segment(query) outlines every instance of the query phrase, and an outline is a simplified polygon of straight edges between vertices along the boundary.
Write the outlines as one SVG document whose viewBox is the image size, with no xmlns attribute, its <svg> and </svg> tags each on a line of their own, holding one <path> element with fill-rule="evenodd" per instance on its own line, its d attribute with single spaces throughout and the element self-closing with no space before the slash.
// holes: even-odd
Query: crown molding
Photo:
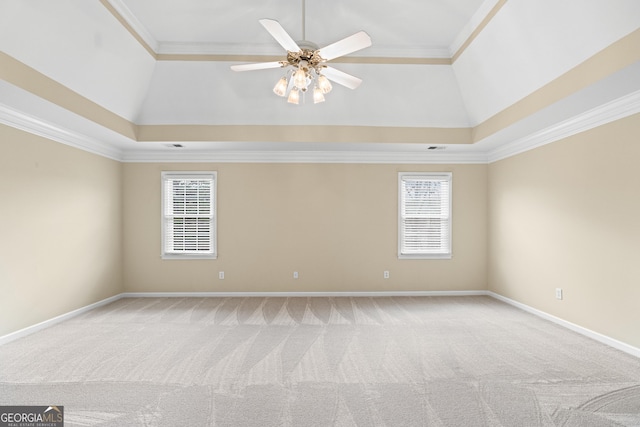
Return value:
<svg viewBox="0 0 640 427">
<path fill-rule="evenodd" d="M 537 132 L 503 145 L 488 152 L 488 163 L 492 163 L 577 134 L 635 114 L 640 113 L 640 91 L 636 91 L 587 111 L 574 117 Z"/>
<path fill-rule="evenodd" d="M 122 150 L 106 142 L 100 140 L 43 120 L 14 109 L 4 104 L 0 104 L 0 123 L 76 148 L 117 161 L 126 162 L 188 162 L 245 163 L 350 163 L 373 164 L 486 164 L 495 162 L 577 134 L 640 112 L 640 91 L 636 91 L 542 130 L 504 144 L 492 150 L 480 150 L 474 143 L 464 147 L 457 145 L 450 150 L 418 151 L 394 151 L 392 148 L 386 151 L 350 151 L 330 150 L 324 151 L 294 150 L 198 151 L 167 150 L 164 143 L 164 149 L 140 150 Z"/>
<path fill-rule="evenodd" d="M 0 123 L 73 147 L 114 160 L 122 161 L 123 153 L 121 150 L 106 143 L 79 133 L 63 128 L 59 126 L 36 118 L 32 116 L 16 110 L 3 104 L 0 104 Z"/>
<path fill-rule="evenodd" d="M 459 57 L 466 48 L 490 22 L 507 0 L 485 0 L 480 7 L 465 26 L 456 37 L 449 47 L 449 55 L 452 59 Z"/>
<path fill-rule="evenodd" d="M 210 61 L 215 60 L 216 55 L 272 55 L 284 56 L 284 51 L 276 45 L 255 45 L 249 46 L 230 43 L 197 43 L 175 42 L 159 42 L 155 51 L 158 56 L 169 55 L 185 55 L 202 56 L 204 60 Z M 366 57 L 377 57 L 397 59 L 405 58 L 409 61 L 417 59 L 451 59 L 449 48 L 436 46 L 428 47 L 403 48 L 380 46 L 372 46 L 360 52 L 354 53 L 347 56 L 357 62 L 357 58 Z M 340 62 L 340 58 L 337 58 L 331 62 Z"/>
<path fill-rule="evenodd" d="M 275 45 L 255 45 L 249 46 L 230 43 L 197 43 L 175 42 L 159 42 L 155 50 L 156 54 L 166 60 L 172 60 L 174 55 L 178 56 L 174 60 L 180 60 L 179 55 L 201 56 L 203 61 L 215 61 L 217 56 L 222 56 L 224 61 L 224 55 L 251 55 L 284 56 L 284 51 Z M 383 64 L 385 60 L 397 62 L 403 59 L 410 63 L 416 59 L 427 60 L 439 60 L 446 59 L 449 65 L 451 57 L 448 47 L 429 47 L 399 48 L 380 46 L 372 46 L 360 52 L 354 53 L 345 57 L 337 58 L 331 62 L 341 62 L 341 59 L 348 58 L 355 63 L 360 58 L 378 58 Z"/>
<path fill-rule="evenodd" d="M 280 47 L 272 44 L 254 44 L 250 46 L 236 43 L 206 43 L 184 42 L 160 42 L 157 46 L 156 53 L 159 55 L 198 55 L 206 56 L 225 55 L 261 55 L 272 56 L 276 55 L 283 56 L 285 51 Z"/>
<path fill-rule="evenodd" d="M 486 152 L 466 152 L 462 151 L 450 152 L 410 152 L 388 151 L 381 152 L 355 151 L 283 151 L 279 150 L 269 151 L 252 151 L 212 151 L 204 152 L 192 151 L 188 152 L 172 151 L 127 151 L 124 155 L 122 161 L 130 163 L 143 162 L 177 162 L 194 163 L 203 162 L 226 163 L 334 163 L 357 164 L 487 164 Z"/>
<path fill-rule="evenodd" d="M 451 60 L 450 51 L 448 47 L 432 46 L 428 46 L 406 47 L 402 48 L 390 46 L 372 46 L 368 48 L 350 55 L 348 56 L 356 58 L 363 56 L 394 58 L 401 58 L 444 59 Z"/>
<path fill-rule="evenodd" d="M 160 44 L 151 34 L 148 30 L 137 18 L 133 13 L 125 4 L 122 0 L 100 0 L 104 3 L 104 2 L 108 3 L 130 27 L 131 31 L 135 32 L 137 36 L 143 40 L 153 52 L 157 53 L 159 49 Z"/>
</svg>

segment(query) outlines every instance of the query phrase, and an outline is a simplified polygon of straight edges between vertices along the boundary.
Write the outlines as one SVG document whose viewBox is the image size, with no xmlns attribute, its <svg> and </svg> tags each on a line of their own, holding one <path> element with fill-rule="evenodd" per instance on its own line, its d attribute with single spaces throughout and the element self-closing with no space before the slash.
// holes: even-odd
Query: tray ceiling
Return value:
<svg viewBox="0 0 640 427">
<path fill-rule="evenodd" d="M 492 150 L 578 121 L 595 110 L 616 103 L 623 114 L 633 114 L 640 85 L 640 3 L 635 0 L 590 1 L 436 0 L 368 1 L 307 0 L 303 1 L 270 0 L 238 2 L 201 0 L 162 1 L 152 0 L 55 0 L 8 0 L 0 3 L 0 119 L 9 125 L 48 128 L 63 140 L 65 134 L 103 148 L 93 150 L 122 160 L 146 158 L 183 159 L 226 153 L 232 159 L 238 153 L 257 152 L 269 160 L 271 152 L 294 153 L 368 153 L 376 159 L 429 161 L 443 155 L 443 150 L 425 151 L 435 145 L 450 153 L 466 153 L 468 161 L 486 161 Z M 295 40 L 309 40 L 322 47 L 363 29 L 371 36 L 373 46 L 331 62 L 331 66 L 362 78 L 363 84 L 354 91 L 337 85 L 322 104 L 290 105 L 270 91 L 283 73 L 280 69 L 234 73 L 229 66 L 245 62 L 276 61 L 284 58 L 284 51 L 257 21 L 262 18 L 277 19 Z M 183 144 L 179 155 L 172 144 Z"/>
</svg>

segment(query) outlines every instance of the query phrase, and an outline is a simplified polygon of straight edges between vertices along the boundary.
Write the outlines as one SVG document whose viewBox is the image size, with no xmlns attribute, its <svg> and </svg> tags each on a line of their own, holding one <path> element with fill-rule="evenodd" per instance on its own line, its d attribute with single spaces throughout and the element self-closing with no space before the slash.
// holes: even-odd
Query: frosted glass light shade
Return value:
<svg viewBox="0 0 640 427">
<path fill-rule="evenodd" d="M 319 75 L 318 78 L 318 86 L 322 91 L 323 95 L 328 93 L 332 90 L 332 86 L 330 82 L 327 77 L 323 75 Z"/>
<path fill-rule="evenodd" d="M 300 94 L 299 96 L 299 91 L 298 89 L 294 87 L 289 94 L 287 101 L 290 103 L 295 104 L 299 104 Z"/>
<path fill-rule="evenodd" d="M 286 92 L 287 86 L 287 81 L 286 77 L 282 77 L 276 84 L 273 90 L 274 93 L 279 96 L 284 97 Z"/>
</svg>

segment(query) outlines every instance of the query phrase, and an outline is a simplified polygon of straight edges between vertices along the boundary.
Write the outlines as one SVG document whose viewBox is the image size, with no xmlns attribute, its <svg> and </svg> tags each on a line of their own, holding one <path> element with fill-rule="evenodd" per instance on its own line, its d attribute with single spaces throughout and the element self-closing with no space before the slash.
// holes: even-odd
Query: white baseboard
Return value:
<svg viewBox="0 0 640 427">
<path fill-rule="evenodd" d="M 487 295 L 487 291 L 482 290 L 478 291 L 375 291 L 353 292 L 157 292 L 127 293 L 119 294 L 123 298 L 139 298 L 143 297 L 156 298 L 177 297 L 181 298 L 194 297 L 382 297 L 405 296 L 482 296 Z"/>
<path fill-rule="evenodd" d="M 2 345 L 52 326 L 56 324 L 74 317 L 91 310 L 118 300 L 122 298 L 122 294 L 119 294 L 100 301 L 55 317 L 39 323 L 0 337 L 0 345 Z"/>
<path fill-rule="evenodd" d="M 503 296 L 490 291 L 486 291 L 486 295 L 490 296 L 496 299 L 511 305 L 542 318 L 550 321 L 595 340 L 614 348 L 634 356 L 640 358 L 640 349 L 607 336 L 567 321 L 542 311 Z"/>
<path fill-rule="evenodd" d="M 179 298 L 196 297 L 382 297 L 405 296 L 488 296 L 550 321 L 593 339 L 616 349 L 640 358 L 640 349 L 562 319 L 493 292 L 484 290 L 475 291 L 381 291 L 359 292 L 146 292 L 138 293 L 130 292 L 122 293 L 31 326 L 0 337 L 0 345 L 13 341 L 74 317 L 98 307 L 111 303 L 123 298 L 139 298 L 143 297 L 156 298 L 179 297 Z"/>
</svg>

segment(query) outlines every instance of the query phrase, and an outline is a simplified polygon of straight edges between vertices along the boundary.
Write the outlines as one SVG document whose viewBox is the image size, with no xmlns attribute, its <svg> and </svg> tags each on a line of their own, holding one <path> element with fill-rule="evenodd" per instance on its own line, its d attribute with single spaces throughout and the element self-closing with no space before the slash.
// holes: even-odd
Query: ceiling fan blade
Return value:
<svg viewBox="0 0 640 427">
<path fill-rule="evenodd" d="M 351 89 L 356 89 L 362 82 L 362 80 L 356 77 L 331 67 L 326 67 L 322 69 L 322 74 L 326 76 L 330 80 Z"/>
<path fill-rule="evenodd" d="M 319 49 L 319 53 L 322 58 L 328 61 L 330 60 L 368 47 L 372 44 L 370 36 L 365 31 L 361 31 L 334 43 Z"/>
<path fill-rule="evenodd" d="M 300 49 L 296 43 L 284 29 L 278 21 L 269 19 L 262 19 L 258 21 L 267 29 L 267 30 L 282 47 L 287 51 L 296 52 L 300 51 Z"/>
<path fill-rule="evenodd" d="M 254 63 L 234 65 L 231 66 L 231 69 L 238 72 L 243 71 L 248 71 L 265 69 L 278 68 L 282 67 L 281 62 L 263 62 L 259 63 Z"/>
</svg>

